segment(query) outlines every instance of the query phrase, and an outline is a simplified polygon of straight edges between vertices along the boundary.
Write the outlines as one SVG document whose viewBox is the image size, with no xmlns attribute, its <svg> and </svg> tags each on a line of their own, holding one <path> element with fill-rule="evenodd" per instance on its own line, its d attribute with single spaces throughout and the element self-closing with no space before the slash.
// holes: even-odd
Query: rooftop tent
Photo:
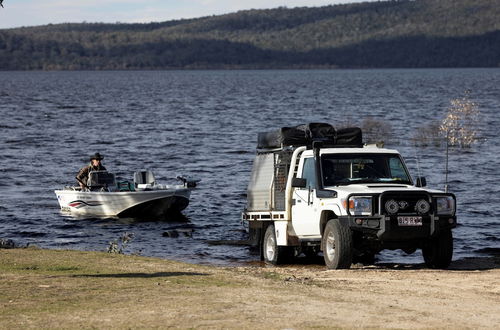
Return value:
<svg viewBox="0 0 500 330">
<path fill-rule="evenodd" d="M 350 146 L 361 147 L 363 144 L 362 135 L 362 131 L 360 128 L 356 127 L 349 127 L 351 128 L 346 128 L 340 129 L 336 131 L 335 144 L 341 146 Z"/>
<path fill-rule="evenodd" d="M 310 123 L 300 125 L 293 127 L 285 127 L 275 130 L 258 134 L 258 149 L 274 149 L 286 146 L 311 146 L 313 141 L 322 141 L 325 145 L 338 146 L 353 146 L 357 147 L 362 146 L 362 133 L 360 128 L 345 128 L 337 131 L 333 126 L 327 123 Z"/>
<path fill-rule="evenodd" d="M 281 148 L 282 146 L 297 145 L 303 145 L 307 142 L 305 132 L 300 130 L 295 127 L 282 127 L 282 128 L 268 132 L 264 132 L 258 133 L 258 142 L 257 149 L 264 149 Z"/>
</svg>

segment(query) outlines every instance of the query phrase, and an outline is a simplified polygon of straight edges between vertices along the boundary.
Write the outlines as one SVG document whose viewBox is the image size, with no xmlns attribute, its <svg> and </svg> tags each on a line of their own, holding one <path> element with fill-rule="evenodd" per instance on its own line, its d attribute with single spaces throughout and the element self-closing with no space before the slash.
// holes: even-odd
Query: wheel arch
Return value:
<svg viewBox="0 0 500 330">
<path fill-rule="evenodd" d="M 320 232 L 321 236 L 323 236 L 324 230 L 328 221 L 332 219 L 334 219 L 338 218 L 334 211 L 330 210 L 323 210 L 320 217 Z"/>
</svg>

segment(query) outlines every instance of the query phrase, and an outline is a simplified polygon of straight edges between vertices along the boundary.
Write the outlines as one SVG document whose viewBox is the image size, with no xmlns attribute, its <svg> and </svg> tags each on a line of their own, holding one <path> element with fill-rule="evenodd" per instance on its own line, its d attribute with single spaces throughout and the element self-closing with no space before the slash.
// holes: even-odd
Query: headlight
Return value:
<svg viewBox="0 0 500 330">
<path fill-rule="evenodd" d="M 344 200 L 344 207 L 349 209 L 348 210 L 351 215 L 372 215 L 372 197 L 360 196 L 353 196 L 349 198 L 348 202 Z"/>
<path fill-rule="evenodd" d="M 416 209 L 417 213 L 422 215 L 427 214 L 430 210 L 431 207 L 430 206 L 429 202 L 424 199 L 420 199 L 416 204 L 415 207 L 415 211 Z"/>
<path fill-rule="evenodd" d="M 436 197 L 436 214 L 439 215 L 454 215 L 455 211 L 455 199 L 451 196 L 438 196 L 440 197 Z"/>
</svg>

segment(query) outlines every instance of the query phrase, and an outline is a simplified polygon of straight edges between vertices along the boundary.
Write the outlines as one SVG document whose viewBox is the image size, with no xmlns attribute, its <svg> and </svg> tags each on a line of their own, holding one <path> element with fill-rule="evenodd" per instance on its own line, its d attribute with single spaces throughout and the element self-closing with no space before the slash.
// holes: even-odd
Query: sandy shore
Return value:
<svg viewBox="0 0 500 330">
<path fill-rule="evenodd" d="M 419 265 L 381 265 L 343 270 L 328 270 L 318 265 L 307 265 L 278 267 L 214 267 L 193 265 L 159 259 L 90 252 L 25 249 L 0 250 L 0 328 L 200 328 L 246 328 L 296 329 L 309 328 L 498 328 L 500 324 L 500 260 L 493 258 L 476 258 L 454 262 L 449 270 L 428 270 Z"/>
</svg>

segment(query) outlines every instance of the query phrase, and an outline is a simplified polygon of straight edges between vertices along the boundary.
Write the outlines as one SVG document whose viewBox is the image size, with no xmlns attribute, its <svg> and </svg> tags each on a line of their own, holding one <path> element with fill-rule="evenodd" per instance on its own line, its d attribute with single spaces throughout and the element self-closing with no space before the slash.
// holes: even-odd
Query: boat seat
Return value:
<svg viewBox="0 0 500 330">
<path fill-rule="evenodd" d="M 152 172 L 153 171 L 146 170 L 142 170 L 140 171 L 136 171 L 134 174 L 134 185 L 135 189 L 141 190 L 150 189 L 155 185 L 155 178 Z"/>
<path fill-rule="evenodd" d="M 93 171 L 89 172 L 89 177 L 87 183 L 87 185 L 91 191 L 99 190 L 104 188 L 105 189 L 110 189 L 108 188 L 114 189 L 116 185 L 115 179 L 115 175 L 106 171 Z"/>
</svg>

